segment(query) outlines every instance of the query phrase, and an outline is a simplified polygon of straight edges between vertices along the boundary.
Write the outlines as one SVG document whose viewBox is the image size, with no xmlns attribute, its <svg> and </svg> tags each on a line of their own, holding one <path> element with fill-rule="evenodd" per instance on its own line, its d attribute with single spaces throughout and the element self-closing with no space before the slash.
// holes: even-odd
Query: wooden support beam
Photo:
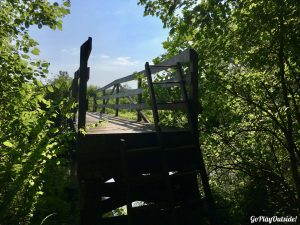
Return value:
<svg viewBox="0 0 300 225">
<path fill-rule="evenodd" d="M 141 109 L 137 109 L 137 113 L 141 116 L 141 118 L 145 121 L 143 122 L 150 123 L 149 119 L 142 113 Z M 134 102 L 132 98 L 130 97 L 132 96 L 127 96 L 127 97 L 132 105 L 133 103 L 134 105 Z M 124 89 L 121 84 L 120 87 Z M 141 100 L 141 103 L 137 103 L 139 104 L 143 104 Z"/>
<path fill-rule="evenodd" d="M 145 91 L 144 90 L 140 88 L 136 89 L 131 89 L 127 90 L 124 92 L 116 92 L 116 94 L 107 95 L 100 98 L 103 99 L 107 99 L 105 100 L 110 99 L 121 98 L 125 97 L 132 96 L 136 95 L 141 94 Z M 122 84 L 118 84 L 115 86 L 119 86 Z"/>
<path fill-rule="evenodd" d="M 89 74 L 88 61 L 89 56 L 92 49 L 92 38 L 89 37 L 87 41 L 81 46 L 80 51 L 80 58 L 79 79 L 79 101 L 78 122 L 78 130 L 83 129 L 85 129 L 86 117 L 86 113 L 87 101 L 86 97 L 87 87 L 87 82 L 89 78 Z"/>
<path fill-rule="evenodd" d="M 137 120 L 139 123 L 142 119 L 141 110 L 137 110 Z M 138 96 L 137 103 L 140 104 L 142 103 L 142 93 L 138 94 Z M 141 89 L 142 81 L 142 79 L 140 78 L 138 78 L 138 89 Z"/>
<path fill-rule="evenodd" d="M 103 98 L 102 104 L 102 108 L 101 113 L 105 113 L 105 110 L 106 102 L 104 98 L 104 97 L 106 94 L 106 89 L 102 90 L 102 100 Z"/>
<path fill-rule="evenodd" d="M 118 95 L 119 94 L 120 84 L 117 84 L 116 87 L 116 95 Z M 119 113 L 119 109 L 120 108 L 116 107 L 115 112 L 115 116 L 117 117 Z M 116 97 L 116 106 L 120 105 L 119 104 L 119 97 Z"/>
</svg>

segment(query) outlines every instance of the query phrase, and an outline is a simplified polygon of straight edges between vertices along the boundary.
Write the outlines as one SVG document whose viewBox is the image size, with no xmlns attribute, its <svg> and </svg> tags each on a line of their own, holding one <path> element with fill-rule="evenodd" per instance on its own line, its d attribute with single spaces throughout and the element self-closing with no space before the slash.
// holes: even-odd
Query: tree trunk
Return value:
<svg viewBox="0 0 300 225">
<path fill-rule="evenodd" d="M 281 14 L 280 19 L 280 39 L 278 57 L 279 75 L 284 103 L 285 109 L 285 114 L 287 122 L 287 126 L 285 132 L 285 137 L 290 160 L 290 166 L 292 174 L 293 179 L 295 184 L 297 194 L 298 206 L 299 208 L 300 184 L 300 177 L 298 172 L 296 154 L 295 156 L 296 151 L 296 147 L 293 136 L 293 123 L 292 112 L 290 106 L 289 98 L 288 95 L 288 91 L 286 83 L 285 73 L 284 50 L 284 34 L 285 36 L 284 28 L 283 17 Z"/>
</svg>

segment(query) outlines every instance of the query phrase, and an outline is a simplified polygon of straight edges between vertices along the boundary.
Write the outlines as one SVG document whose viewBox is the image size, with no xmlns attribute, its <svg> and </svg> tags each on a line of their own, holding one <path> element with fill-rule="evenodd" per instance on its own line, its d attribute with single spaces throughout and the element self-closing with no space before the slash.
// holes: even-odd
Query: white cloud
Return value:
<svg viewBox="0 0 300 225">
<path fill-rule="evenodd" d="M 106 59 L 110 58 L 110 56 L 103 54 L 101 54 L 100 57 L 102 59 Z"/>
<path fill-rule="evenodd" d="M 62 50 L 61 48 L 61 53 L 72 56 L 79 56 L 80 52 L 81 51 L 77 48 L 71 48 L 67 49 L 63 48 Z"/>
<path fill-rule="evenodd" d="M 140 62 L 140 60 L 133 59 L 133 58 L 128 56 L 126 57 L 107 57 L 109 58 L 103 57 L 101 59 L 100 55 L 101 54 L 97 55 L 89 61 L 90 73 L 90 81 L 88 82 L 95 84 L 99 86 L 103 86 L 111 82 L 116 79 L 132 74 L 135 71 L 139 71 L 143 70 L 143 66 Z"/>
<path fill-rule="evenodd" d="M 137 60 L 132 60 L 132 58 L 130 57 L 118 57 L 111 63 L 115 65 L 126 66 L 131 66 L 138 65 L 139 61 Z"/>
</svg>

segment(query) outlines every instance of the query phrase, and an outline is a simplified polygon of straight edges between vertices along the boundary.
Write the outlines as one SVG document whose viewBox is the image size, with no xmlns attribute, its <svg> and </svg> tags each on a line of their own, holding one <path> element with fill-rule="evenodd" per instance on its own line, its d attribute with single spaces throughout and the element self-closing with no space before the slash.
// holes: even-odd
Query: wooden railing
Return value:
<svg viewBox="0 0 300 225">
<path fill-rule="evenodd" d="M 145 70 L 141 71 L 113 81 L 105 86 L 98 89 L 92 100 L 92 111 L 100 111 L 100 113 L 105 113 L 107 108 L 113 109 L 115 112 L 115 116 L 119 116 L 119 110 L 123 109 L 130 110 L 135 110 L 137 113 L 137 121 L 141 121 L 150 122 L 141 110 L 150 110 L 151 108 L 150 104 L 147 104 L 147 100 L 143 99 L 143 95 L 147 90 L 141 86 L 143 79 L 146 79 Z M 89 78 L 89 72 L 88 61 L 92 47 L 92 39 L 90 38 L 80 47 L 80 67 L 74 74 L 71 90 L 72 96 L 78 104 L 77 110 L 74 110 L 73 122 L 77 121 L 77 129 L 85 128 L 86 118 L 86 112 L 89 102 L 87 98 L 87 82 Z M 184 81 L 189 90 L 188 97 L 194 115 L 198 115 L 200 108 L 198 100 L 198 60 L 197 53 L 192 49 L 186 49 L 177 55 L 171 58 L 157 64 L 151 70 L 152 74 L 158 73 L 169 68 L 175 68 L 179 62 L 186 67 L 185 72 L 186 76 Z M 167 110 L 185 110 L 184 104 L 177 102 L 163 103 L 158 105 L 158 109 Z M 160 87 L 165 88 L 176 86 L 177 76 L 168 79 L 164 79 L 157 83 Z M 124 84 L 128 82 L 133 82 L 137 82 L 137 88 L 134 89 L 126 88 Z M 119 101 L 123 98 L 128 99 L 126 104 Z M 97 93 L 101 92 L 100 98 Z M 75 115 L 78 110 L 76 121 Z"/>
<path fill-rule="evenodd" d="M 97 105 L 99 98 L 95 94 L 93 101 L 93 110 L 100 108 L 100 113 L 106 113 L 106 108 L 115 109 L 115 116 L 119 116 L 119 109 L 136 110 L 137 112 L 137 121 L 141 121 L 142 119 L 148 123 L 148 120 L 141 110 L 148 110 L 152 108 L 142 97 L 146 90 L 142 89 L 142 78 L 146 79 L 145 70 L 144 70 L 116 80 L 115 80 L 96 91 L 98 92 L 102 92 L 100 99 L 102 104 Z M 198 60 L 197 53 L 192 49 L 186 49 L 186 50 L 171 58 L 157 64 L 151 70 L 153 74 L 163 71 L 169 68 L 176 67 L 178 62 L 187 67 L 187 73 L 185 77 L 185 83 L 189 88 L 189 99 L 195 111 L 193 112 L 199 112 L 198 93 Z M 185 110 L 185 104 L 173 102 L 171 103 L 159 104 L 158 108 L 166 110 Z M 167 88 L 175 86 L 177 85 L 173 82 L 178 80 L 177 76 L 169 79 L 165 79 L 159 82 L 160 87 Z M 122 84 L 133 81 L 137 81 L 137 89 L 126 89 Z M 120 104 L 120 98 L 127 98 L 130 102 L 125 104 Z M 114 104 L 109 102 L 114 100 Z"/>
</svg>

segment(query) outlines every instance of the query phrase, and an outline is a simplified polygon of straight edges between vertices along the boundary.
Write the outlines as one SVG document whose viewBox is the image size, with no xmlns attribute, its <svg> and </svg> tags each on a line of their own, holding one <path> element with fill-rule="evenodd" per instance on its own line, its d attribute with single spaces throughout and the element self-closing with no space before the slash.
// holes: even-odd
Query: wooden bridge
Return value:
<svg viewBox="0 0 300 225">
<path fill-rule="evenodd" d="M 102 96 L 96 94 L 91 101 L 92 105 L 88 106 L 87 91 L 87 83 L 89 76 L 88 60 L 92 47 L 92 39 L 90 38 L 81 46 L 80 61 L 80 68 L 75 73 L 72 86 L 72 96 L 78 101 L 78 110 L 74 119 L 78 133 L 76 158 L 77 166 L 77 177 L 80 189 L 80 225 L 126 225 L 183 225 L 216 224 L 214 204 L 201 151 L 199 146 L 198 117 L 200 107 L 198 101 L 198 60 L 196 52 L 190 48 L 176 56 L 158 64 L 151 65 L 147 62 L 143 71 L 116 80 L 98 90 Z M 179 128 L 161 126 L 161 113 L 165 110 L 180 112 L 186 119 L 186 125 Z M 177 88 L 178 96 L 170 94 L 171 101 L 161 102 L 157 87 L 167 90 Z M 118 117 L 120 111 L 125 109 L 136 112 L 136 121 Z M 123 84 L 130 81 L 137 82 L 137 89 L 129 89 Z M 102 121 L 98 127 L 88 128 L 89 124 L 98 123 Z M 151 110 L 152 114 L 150 119 L 146 116 L 145 110 Z M 108 109 L 113 110 L 114 115 L 105 114 Z M 121 208 L 125 209 L 122 215 L 117 213 Z M 163 71 L 168 74 L 166 78 L 162 75 Z M 92 112 L 87 112 L 87 108 L 92 108 Z M 85 129 L 86 134 L 80 133 Z"/>
</svg>

